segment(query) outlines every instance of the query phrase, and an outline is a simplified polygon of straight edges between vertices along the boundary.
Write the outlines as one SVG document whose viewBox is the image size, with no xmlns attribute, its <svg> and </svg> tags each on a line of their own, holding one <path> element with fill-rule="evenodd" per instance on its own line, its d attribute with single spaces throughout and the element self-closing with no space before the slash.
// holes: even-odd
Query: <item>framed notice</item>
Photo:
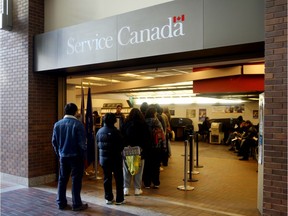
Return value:
<svg viewBox="0 0 288 216">
<path fill-rule="evenodd" d="M 199 109 L 199 121 L 203 121 L 202 122 L 204 121 L 207 114 L 207 113 L 206 109 Z"/>
<path fill-rule="evenodd" d="M 258 110 L 253 110 L 253 119 L 258 119 Z"/>
<path fill-rule="evenodd" d="M 240 104 L 242 105 L 234 105 L 226 106 L 225 109 L 225 113 L 243 113 L 245 110 L 244 105 Z"/>
<path fill-rule="evenodd" d="M 194 109 L 186 109 L 186 118 L 195 118 L 196 116 L 196 110 Z"/>
</svg>

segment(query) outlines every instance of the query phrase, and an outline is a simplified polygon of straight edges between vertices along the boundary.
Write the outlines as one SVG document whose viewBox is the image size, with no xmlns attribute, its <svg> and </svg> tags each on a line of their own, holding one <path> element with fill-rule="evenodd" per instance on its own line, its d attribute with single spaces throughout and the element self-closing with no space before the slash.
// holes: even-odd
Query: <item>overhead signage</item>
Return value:
<svg viewBox="0 0 288 216">
<path fill-rule="evenodd" d="M 99 63 L 158 55 L 203 49 L 203 25 L 202 21 L 203 5 L 199 0 L 191 0 L 189 1 L 171 2 L 135 11 L 100 20 L 93 21 L 38 35 L 35 38 L 35 70 L 40 71 Z"/>
<path fill-rule="evenodd" d="M 243 0 L 239 1 L 223 0 L 177 0 L 103 19 L 92 21 L 77 25 L 41 34 L 35 36 L 35 71 L 41 71 L 50 70 L 118 61 L 186 52 L 249 43 L 264 41 L 264 4 L 262 0 Z"/>
</svg>

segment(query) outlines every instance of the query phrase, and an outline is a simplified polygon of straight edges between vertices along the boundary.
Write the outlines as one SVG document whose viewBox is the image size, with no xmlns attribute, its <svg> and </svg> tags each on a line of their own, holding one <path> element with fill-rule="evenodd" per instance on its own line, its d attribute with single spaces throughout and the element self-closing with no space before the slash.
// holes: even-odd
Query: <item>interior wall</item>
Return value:
<svg viewBox="0 0 288 216">
<path fill-rule="evenodd" d="M 198 123 L 202 123 L 202 118 L 200 121 L 199 117 L 200 113 L 199 109 L 200 110 L 206 109 L 206 116 L 210 118 L 210 119 L 231 118 L 236 118 L 241 115 L 242 115 L 244 120 L 250 120 L 256 126 L 259 122 L 258 118 L 253 118 L 253 110 L 257 110 L 258 112 L 258 102 L 259 101 L 255 102 L 244 103 L 244 111 L 241 113 L 226 113 L 225 111 L 230 105 L 220 105 L 222 106 L 208 105 L 195 104 L 187 105 L 168 105 L 169 110 L 175 110 L 175 115 L 171 117 L 184 118 L 189 117 L 193 122 L 193 123 L 195 130 L 198 130 Z M 191 117 L 187 116 L 187 112 L 188 112 L 188 116 L 190 112 L 191 114 L 191 110 L 195 110 L 195 117 Z"/>
</svg>

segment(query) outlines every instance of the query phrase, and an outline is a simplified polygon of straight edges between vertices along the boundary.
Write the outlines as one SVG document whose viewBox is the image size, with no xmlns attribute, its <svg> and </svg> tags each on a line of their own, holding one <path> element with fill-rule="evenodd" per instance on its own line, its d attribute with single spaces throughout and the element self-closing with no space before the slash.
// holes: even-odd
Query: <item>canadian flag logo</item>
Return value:
<svg viewBox="0 0 288 216">
<path fill-rule="evenodd" d="M 179 16 L 174 16 L 173 19 L 173 23 L 180 22 L 184 22 L 185 20 L 185 15 L 183 14 Z"/>
</svg>

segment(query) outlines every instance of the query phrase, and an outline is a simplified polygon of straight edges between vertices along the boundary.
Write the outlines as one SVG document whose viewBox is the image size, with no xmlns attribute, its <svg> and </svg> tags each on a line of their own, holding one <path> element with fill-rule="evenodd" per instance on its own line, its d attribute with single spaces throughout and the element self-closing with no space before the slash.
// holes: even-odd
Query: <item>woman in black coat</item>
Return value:
<svg viewBox="0 0 288 216">
<path fill-rule="evenodd" d="M 99 162 L 103 170 L 104 176 L 104 188 L 105 194 L 106 204 L 112 204 L 114 197 L 112 189 L 112 174 L 113 172 L 116 184 L 116 204 L 120 205 L 126 202 L 124 201 L 123 184 L 123 177 L 122 156 L 122 152 L 124 147 L 123 138 L 120 131 L 113 125 L 116 123 L 116 118 L 115 114 L 111 113 L 106 113 L 104 117 L 104 127 L 100 128 L 96 135 L 96 141 L 99 148 Z"/>
</svg>

